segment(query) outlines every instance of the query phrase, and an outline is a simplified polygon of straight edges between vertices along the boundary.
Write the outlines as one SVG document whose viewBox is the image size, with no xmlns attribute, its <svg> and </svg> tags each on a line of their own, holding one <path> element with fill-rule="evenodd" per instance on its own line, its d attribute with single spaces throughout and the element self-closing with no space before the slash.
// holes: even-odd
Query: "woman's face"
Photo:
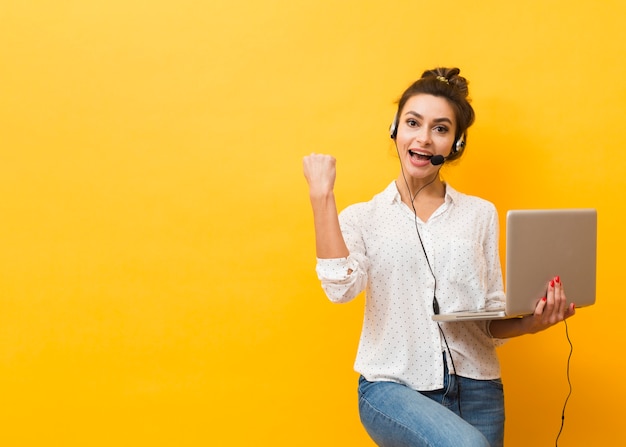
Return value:
<svg viewBox="0 0 626 447">
<path fill-rule="evenodd" d="M 430 160 L 433 155 L 441 155 L 445 157 L 449 155 L 453 146 L 456 127 L 456 121 L 454 112 L 447 99 L 427 94 L 418 94 L 407 101 L 399 115 L 396 143 L 404 172 L 412 177 L 421 178 L 431 175 L 438 167 L 431 164 Z"/>
</svg>

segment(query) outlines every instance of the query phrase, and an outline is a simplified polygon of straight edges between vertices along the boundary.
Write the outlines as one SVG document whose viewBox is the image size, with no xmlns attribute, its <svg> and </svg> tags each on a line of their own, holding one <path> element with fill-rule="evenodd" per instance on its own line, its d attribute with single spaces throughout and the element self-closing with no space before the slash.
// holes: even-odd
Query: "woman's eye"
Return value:
<svg viewBox="0 0 626 447">
<path fill-rule="evenodd" d="M 407 125 L 410 127 L 416 127 L 418 124 L 416 120 L 410 119 L 408 120 L 407 121 Z"/>
<path fill-rule="evenodd" d="M 433 129 L 437 132 L 440 133 L 446 133 L 448 129 L 444 126 L 437 126 Z"/>
</svg>

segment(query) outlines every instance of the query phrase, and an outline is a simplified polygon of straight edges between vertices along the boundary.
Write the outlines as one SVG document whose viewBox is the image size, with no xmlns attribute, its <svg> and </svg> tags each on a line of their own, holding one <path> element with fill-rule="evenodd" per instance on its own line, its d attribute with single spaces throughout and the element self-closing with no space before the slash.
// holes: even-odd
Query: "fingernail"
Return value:
<svg viewBox="0 0 626 447">
<path fill-rule="evenodd" d="M 551 280 L 550 282 L 550 286 L 553 287 L 554 287 L 555 284 L 554 280 Z"/>
<path fill-rule="evenodd" d="M 545 302 L 547 299 L 548 298 L 544 297 L 540 300 L 543 301 Z"/>
<path fill-rule="evenodd" d="M 560 283 L 560 276 L 556 276 L 555 281 L 558 283 Z"/>
</svg>

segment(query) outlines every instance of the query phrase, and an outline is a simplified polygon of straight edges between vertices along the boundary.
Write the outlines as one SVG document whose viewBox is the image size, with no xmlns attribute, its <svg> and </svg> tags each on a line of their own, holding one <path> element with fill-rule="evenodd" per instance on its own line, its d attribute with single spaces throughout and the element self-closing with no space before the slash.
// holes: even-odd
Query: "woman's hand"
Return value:
<svg viewBox="0 0 626 447">
<path fill-rule="evenodd" d="M 524 317 L 523 322 L 527 333 L 536 333 L 544 330 L 574 315 L 575 313 L 575 304 L 568 305 L 563 285 L 558 276 L 549 282 L 546 296 L 539 301 L 535 309 L 534 314 Z"/>
<path fill-rule="evenodd" d="M 308 183 L 311 197 L 323 197 L 333 192 L 336 175 L 336 159 L 330 155 L 318 154 L 313 153 L 304 157 L 303 161 L 304 175 Z"/>
<path fill-rule="evenodd" d="M 490 333 L 494 338 L 510 338 L 526 334 L 533 334 L 544 330 L 574 315 L 575 313 L 575 307 L 573 303 L 568 306 L 564 289 L 559 277 L 558 276 L 551 280 L 548 284 L 546 296 L 539 301 L 536 306 L 533 314 L 521 318 L 517 318 L 498 320 L 492 320 L 489 327 Z"/>
</svg>

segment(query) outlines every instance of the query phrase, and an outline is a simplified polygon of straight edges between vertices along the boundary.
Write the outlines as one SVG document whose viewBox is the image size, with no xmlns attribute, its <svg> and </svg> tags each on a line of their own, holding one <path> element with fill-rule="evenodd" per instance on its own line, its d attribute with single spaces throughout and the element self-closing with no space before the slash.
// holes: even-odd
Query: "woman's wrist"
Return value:
<svg viewBox="0 0 626 447">
<path fill-rule="evenodd" d="M 532 316 L 525 316 L 527 317 L 498 320 L 492 320 L 487 328 L 492 338 L 501 338 L 499 339 L 511 338 L 527 334 L 531 334 L 537 332 L 533 326 L 533 321 Z"/>
</svg>

